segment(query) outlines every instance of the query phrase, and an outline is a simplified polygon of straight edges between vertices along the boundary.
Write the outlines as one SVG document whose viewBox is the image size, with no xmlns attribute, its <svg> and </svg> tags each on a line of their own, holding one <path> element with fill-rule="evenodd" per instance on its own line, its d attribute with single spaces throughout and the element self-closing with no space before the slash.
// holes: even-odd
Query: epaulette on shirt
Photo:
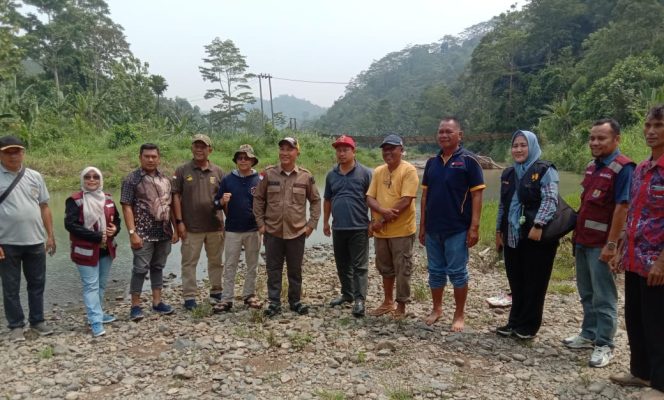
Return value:
<svg viewBox="0 0 664 400">
<path fill-rule="evenodd" d="M 269 166 L 265 166 L 263 170 L 258 174 L 259 176 L 259 180 L 263 180 L 264 179 L 266 175 L 268 170 L 271 169 L 275 168 L 275 165 L 267 165 Z"/>
<path fill-rule="evenodd" d="M 305 172 L 309 174 L 310 176 L 310 178 L 309 179 L 311 184 L 315 184 L 315 179 L 313 175 L 308 169 L 301 167 L 298 166 L 298 167 L 300 170 Z"/>
</svg>

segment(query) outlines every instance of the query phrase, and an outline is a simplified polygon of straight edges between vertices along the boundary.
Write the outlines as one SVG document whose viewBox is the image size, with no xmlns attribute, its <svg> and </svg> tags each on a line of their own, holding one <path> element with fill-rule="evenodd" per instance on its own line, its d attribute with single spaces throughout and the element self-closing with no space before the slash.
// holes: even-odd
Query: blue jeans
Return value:
<svg viewBox="0 0 664 400">
<path fill-rule="evenodd" d="M 100 258 L 99 262 L 97 266 L 87 266 L 77 265 L 83 288 L 83 298 L 86 309 L 87 316 L 89 324 L 98 323 L 102 323 L 103 315 L 103 301 L 108 277 L 112 262 L 112 258 L 108 255 Z"/>
<path fill-rule="evenodd" d="M 23 327 L 25 316 L 21 305 L 19 293 L 21 285 L 21 272 L 22 270 L 27 282 L 27 287 L 29 311 L 29 321 L 31 326 L 44 321 L 43 295 L 46 276 L 45 272 L 46 256 L 44 243 L 35 245 L 2 245 L 5 255 L 5 259 L 0 261 L 0 276 L 2 283 L 5 314 L 10 329 Z"/>
<path fill-rule="evenodd" d="M 448 276 L 454 288 L 461 288 L 467 285 L 469 278 L 467 267 L 468 257 L 468 249 L 466 245 L 466 239 L 467 231 L 463 231 L 446 237 L 436 233 L 426 233 L 425 238 L 425 244 L 428 262 L 429 280 L 429 286 L 433 289 L 441 288 L 446 285 Z"/>
<path fill-rule="evenodd" d="M 599 259 L 601 248 L 593 248 L 576 245 L 576 264 L 577 286 L 584 313 L 581 336 L 594 341 L 597 346 L 614 346 L 613 341 L 617 326 L 617 292 L 614 275 L 607 264 Z"/>
</svg>

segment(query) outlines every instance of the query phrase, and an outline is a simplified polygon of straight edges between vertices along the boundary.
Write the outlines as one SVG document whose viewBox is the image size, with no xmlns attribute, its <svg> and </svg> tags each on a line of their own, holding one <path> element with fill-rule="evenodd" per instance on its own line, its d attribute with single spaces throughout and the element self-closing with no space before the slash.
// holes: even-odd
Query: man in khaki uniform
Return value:
<svg viewBox="0 0 664 400">
<path fill-rule="evenodd" d="M 204 245 L 208 261 L 208 274 L 211 287 L 210 292 L 210 302 L 214 304 L 221 300 L 222 294 L 222 276 L 223 272 L 222 257 L 224 242 L 224 228 L 222 211 L 215 209 L 213 202 L 223 176 L 223 171 L 209 160 L 209 156 L 213 149 L 210 138 L 202 134 L 198 134 L 193 137 L 191 149 L 194 159 L 177 168 L 173 180 L 173 203 L 178 233 L 182 241 L 181 251 L 182 259 L 181 263 L 182 271 L 182 291 L 185 309 L 191 310 L 197 306 L 196 301 L 197 290 L 196 269 L 202 249 Z"/>
<path fill-rule="evenodd" d="M 280 165 L 267 167 L 261 176 L 261 180 L 254 195 L 253 210 L 259 231 L 265 235 L 267 281 L 269 305 L 265 313 L 269 318 L 281 313 L 281 287 L 284 258 L 287 265 L 288 287 L 288 299 L 291 310 L 301 315 L 308 313 L 308 307 L 300 302 L 302 281 L 302 263 L 305 241 L 316 227 L 321 213 L 321 199 L 312 174 L 307 170 L 296 165 L 296 161 L 301 149 L 296 138 L 286 137 L 279 142 L 279 153 Z M 306 204 L 309 200 L 309 220 L 306 219 Z"/>
</svg>

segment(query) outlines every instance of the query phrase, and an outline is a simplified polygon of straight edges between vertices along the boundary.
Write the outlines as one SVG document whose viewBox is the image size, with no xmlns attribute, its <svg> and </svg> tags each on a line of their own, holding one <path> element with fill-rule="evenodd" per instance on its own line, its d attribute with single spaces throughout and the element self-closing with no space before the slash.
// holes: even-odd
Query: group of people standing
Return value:
<svg viewBox="0 0 664 400">
<path fill-rule="evenodd" d="M 297 314 L 308 314 L 309 308 L 302 300 L 302 263 L 306 239 L 316 227 L 321 213 L 321 200 L 313 175 L 296 163 L 301 150 L 298 140 L 288 136 L 279 141 L 279 163 L 257 172 L 258 159 L 251 145 L 243 144 L 234 154 L 235 169 L 226 175 L 208 159 L 214 148 L 209 137 L 198 134 L 192 138 L 192 160 L 179 167 L 171 178 L 159 170 L 159 147 L 148 143 L 139 148 L 140 167 L 123 179 L 120 204 L 133 255 L 130 319 L 136 322 L 144 317 L 141 301 L 143 283 L 150 274 L 153 313 L 170 314 L 175 310 L 162 300 L 163 270 L 172 245 L 182 239 L 182 306 L 189 311 L 197 307 L 198 288 L 195 270 L 204 246 L 207 256 L 211 303 L 216 312 L 231 311 L 235 299 L 234 286 L 242 249 L 247 267 L 242 297 L 245 306 L 262 310 L 269 318 L 282 313 L 282 273 L 286 262 L 289 309 Z M 411 295 L 412 256 L 416 233 L 427 254 L 432 309 L 423 321 L 431 326 L 443 316 L 443 293 L 449 279 L 455 304 L 451 330 L 464 330 L 464 312 L 468 289 L 468 252 L 478 241 L 484 183 L 482 169 L 474 154 L 462 147 L 463 132 L 459 120 L 452 117 L 442 119 L 437 134 L 440 151 L 425 163 L 418 234 L 415 201 L 420 183 L 416 168 L 406 160 L 402 137 L 389 133 L 380 144 L 384 164 L 372 171 L 356 161 L 356 142 L 344 134 L 333 143 L 338 162 L 326 176 L 323 200 L 323 233 L 333 238 L 334 254 L 341 290 L 330 306 L 352 303 L 352 315 L 365 316 L 368 279 L 369 238 L 374 237 L 376 267 L 382 279 L 383 301 L 368 314 L 404 318 Z M 664 396 L 664 306 L 664 105 L 648 112 L 643 131 L 652 156 L 637 166 L 619 151 L 620 125 L 610 118 L 597 121 L 590 129 L 589 144 L 593 159 L 587 167 L 582 184 L 581 204 L 573 237 L 578 289 L 584 314 L 580 332 L 562 341 L 572 349 L 593 348 L 588 365 L 603 368 L 612 359 L 617 321 L 616 273 L 625 270 L 625 317 L 631 353 L 630 373 L 612 376 L 611 380 L 624 385 L 653 386 L 648 396 Z M 541 326 L 546 292 L 560 238 L 547 236 L 547 226 L 554 221 L 561 201 L 558 192 L 559 176 L 553 164 L 540 158 L 542 153 L 536 134 L 520 129 L 512 135 L 511 152 L 514 164 L 502 173 L 496 227 L 496 250 L 503 253 L 513 303 L 506 324 L 496 329 L 498 335 L 532 340 Z M 23 166 L 25 145 L 15 136 L 0 137 L 0 273 L 5 311 L 12 341 L 23 340 L 24 317 L 19 298 L 21 270 L 28 281 L 29 326 L 42 335 L 53 333 L 44 321 L 43 302 L 46 252 L 53 254 L 55 247 L 48 192 L 40 174 Z M 80 173 L 81 188 L 66 200 L 65 227 L 70 232 L 71 256 L 80 274 L 88 321 L 94 337 L 105 334 L 104 325 L 116 319 L 103 311 L 104 289 L 117 247 L 114 239 L 121 230 L 120 212 L 109 194 L 103 192 L 103 172 L 89 166 Z M 265 243 L 268 305 L 264 308 L 255 290 L 260 244 Z"/>
</svg>

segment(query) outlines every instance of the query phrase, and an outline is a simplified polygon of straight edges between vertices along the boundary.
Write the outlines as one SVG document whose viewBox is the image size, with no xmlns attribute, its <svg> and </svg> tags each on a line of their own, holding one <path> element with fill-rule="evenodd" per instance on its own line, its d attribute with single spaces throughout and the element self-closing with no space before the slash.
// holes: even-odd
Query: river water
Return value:
<svg viewBox="0 0 664 400">
<path fill-rule="evenodd" d="M 64 203 L 70 192 L 51 192 L 51 199 L 49 203 L 53 214 L 57 248 L 56 254 L 52 257 L 47 257 L 47 280 L 44 298 L 47 311 L 54 306 L 68 307 L 82 303 L 81 296 L 81 288 L 78 272 L 69 258 L 69 236 L 64 227 Z M 128 283 L 131 275 L 132 255 L 129 245 L 125 225 L 122 221 L 122 230 L 118 236 L 118 253 L 110 273 L 107 299 L 112 299 L 124 297 L 128 294 Z M 484 196 L 485 201 L 497 201 L 499 190 L 499 181 L 501 170 L 484 170 L 487 187 Z M 562 195 L 581 191 L 579 186 L 581 178 L 578 174 L 561 172 L 561 184 L 560 191 Z M 179 281 L 180 271 L 180 243 L 172 245 L 172 251 L 168 259 L 164 275 L 175 274 L 175 281 Z M 318 227 L 307 240 L 307 247 L 317 244 L 326 243 L 331 243 L 331 239 L 322 234 L 322 222 L 319 222 Z M 201 279 L 207 276 L 207 263 L 203 250 L 197 269 L 197 277 Z M 27 301 L 25 297 L 25 282 L 23 279 L 21 292 L 23 306 L 27 308 Z M 119 207 L 119 189 L 113 192 L 116 203 Z M 145 282 L 144 289 L 149 290 L 149 282 Z M 417 205 L 419 222 L 419 192 Z M 324 177 L 320 177 L 317 182 L 324 182 Z M 4 320 L 4 312 L 2 312 L 0 319 Z M 322 197 L 323 188 L 319 188 Z"/>
</svg>

